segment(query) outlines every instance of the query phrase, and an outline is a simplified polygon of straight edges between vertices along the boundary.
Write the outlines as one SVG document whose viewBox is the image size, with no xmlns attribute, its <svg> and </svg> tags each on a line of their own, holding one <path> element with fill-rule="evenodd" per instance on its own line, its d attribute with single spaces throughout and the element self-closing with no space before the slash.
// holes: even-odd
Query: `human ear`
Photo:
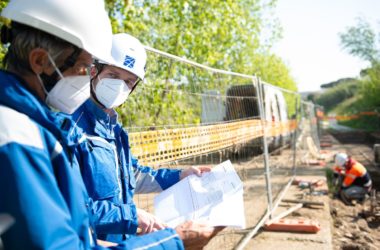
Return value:
<svg viewBox="0 0 380 250">
<path fill-rule="evenodd" d="M 46 50 L 39 48 L 33 48 L 29 54 L 29 63 L 30 67 L 34 73 L 39 75 L 40 74 L 44 72 L 44 71 L 49 65 L 50 64 L 47 52 Z"/>
</svg>

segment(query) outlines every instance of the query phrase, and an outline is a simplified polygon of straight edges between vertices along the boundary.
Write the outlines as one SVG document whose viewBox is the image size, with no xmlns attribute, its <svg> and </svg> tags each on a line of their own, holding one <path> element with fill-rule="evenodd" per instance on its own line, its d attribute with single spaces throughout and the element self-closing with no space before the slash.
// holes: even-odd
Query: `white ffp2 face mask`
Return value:
<svg viewBox="0 0 380 250">
<path fill-rule="evenodd" d="M 69 114 L 71 114 L 90 97 L 90 76 L 69 76 L 61 78 L 47 95 L 45 102 L 50 106 L 63 112 Z"/>
<path fill-rule="evenodd" d="M 95 90 L 95 95 L 99 102 L 107 108 L 113 108 L 119 106 L 125 102 L 129 95 L 131 91 L 123 80 L 118 79 L 104 78 L 97 83 Z"/>
<path fill-rule="evenodd" d="M 90 75 L 82 75 L 70 76 L 64 77 L 61 71 L 56 66 L 54 61 L 48 53 L 49 60 L 54 67 L 60 78 L 51 90 L 48 92 L 40 75 L 36 74 L 44 91 L 46 95 L 45 103 L 52 108 L 68 114 L 71 114 L 90 97 Z"/>
</svg>

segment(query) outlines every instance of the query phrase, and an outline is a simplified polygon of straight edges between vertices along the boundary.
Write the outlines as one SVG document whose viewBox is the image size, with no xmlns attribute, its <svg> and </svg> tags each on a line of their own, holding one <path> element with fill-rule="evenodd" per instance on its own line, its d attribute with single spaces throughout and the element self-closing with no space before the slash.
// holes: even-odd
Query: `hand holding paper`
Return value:
<svg viewBox="0 0 380 250">
<path fill-rule="evenodd" d="M 245 223 L 243 197 L 243 184 L 229 160 L 216 166 L 209 172 L 203 173 L 201 177 L 190 175 L 158 195 L 154 198 L 155 212 L 156 216 L 173 228 L 174 227 L 188 220 L 193 220 L 207 223 L 212 226 L 232 226 L 241 228 L 245 228 Z"/>
<path fill-rule="evenodd" d="M 195 250 L 201 249 L 220 231 L 225 227 L 212 227 L 208 225 L 204 224 L 196 223 L 192 221 L 187 221 L 179 225 L 175 229 L 182 240 L 184 244 L 186 250 Z"/>
</svg>

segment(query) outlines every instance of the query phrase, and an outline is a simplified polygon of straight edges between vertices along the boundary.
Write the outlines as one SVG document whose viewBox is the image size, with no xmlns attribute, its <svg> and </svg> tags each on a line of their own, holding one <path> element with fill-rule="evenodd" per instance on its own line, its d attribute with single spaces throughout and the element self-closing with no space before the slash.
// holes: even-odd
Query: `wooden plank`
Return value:
<svg viewBox="0 0 380 250">
<path fill-rule="evenodd" d="M 303 219 L 299 218 L 301 219 L 281 219 L 271 224 L 267 224 L 263 227 L 267 230 L 274 231 L 298 232 L 311 233 L 317 233 L 321 228 L 319 222 L 314 220 L 307 219 Z"/>
<path fill-rule="evenodd" d="M 309 205 L 324 206 L 324 203 L 323 202 L 309 201 L 305 200 L 301 200 L 295 199 L 297 200 L 289 199 L 283 199 L 282 202 L 295 203 L 300 203 L 304 205 Z"/>
<path fill-rule="evenodd" d="M 288 215 L 302 207 L 303 205 L 304 204 L 301 203 L 297 204 L 289 209 L 281 213 L 267 222 L 266 224 L 268 224 L 268 225 L 278 221 L 284 217 Z"/>
</svg>

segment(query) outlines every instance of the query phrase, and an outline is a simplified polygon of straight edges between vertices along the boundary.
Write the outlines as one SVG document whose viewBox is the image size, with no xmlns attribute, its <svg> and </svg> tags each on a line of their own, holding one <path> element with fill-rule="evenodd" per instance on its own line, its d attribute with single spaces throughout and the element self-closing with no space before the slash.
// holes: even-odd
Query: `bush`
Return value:
<svg viewBox="0 0 380 250">
<path fill-rule="evenodd" d="M 330 111 L 345 100 L 350 98 L 354 96 L 357 92 L 359 83 L 359 81 L 350 81 L 350 82 L 343 84 L 341 84 L 331 88 L 316 96 L 314 98 L 315 103 L 320 104 L 318 105 L 324 106 L 326 112 Z"/>
</svg>

